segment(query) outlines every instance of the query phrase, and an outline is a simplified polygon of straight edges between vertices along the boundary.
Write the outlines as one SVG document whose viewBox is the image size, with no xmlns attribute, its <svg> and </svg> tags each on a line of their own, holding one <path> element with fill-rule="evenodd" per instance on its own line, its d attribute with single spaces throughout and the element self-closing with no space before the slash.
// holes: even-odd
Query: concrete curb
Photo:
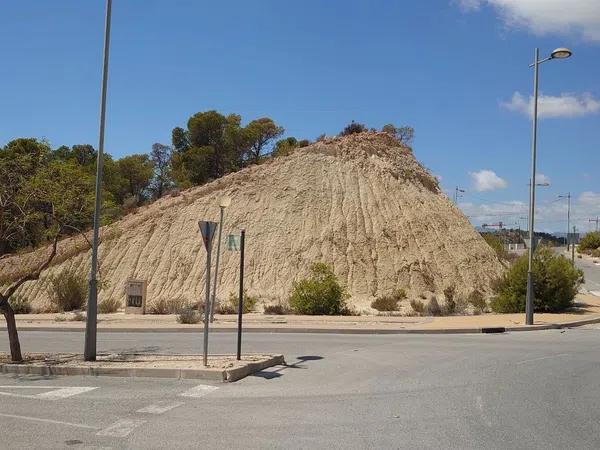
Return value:
<svg viewBox="0 0 600 450">
<path fill-rule="evenodd" d="M 67 366 L 49 364 L 45 365 L 25 364 L 0 364 L 0 373 L 7 374 L 34 375 L 49 376 L 53 375 L 74 376 L 101 376 L 124 377 L 142 377 L 188 379 L 198 379 L 225 382 L 235 382 L 247 376 L 269 367 L 285 364 L 284 355 L 274 355 L 269 358 L 258 362 L 250 362 L 241 367 L 229 369 L 194 369 L 160 368 L 109 367 L 91 367 L 71 365 Z"/>
<path fill-rule="evenodd" d="M 282 333 L 347 334 L 467 334 L 494 333 L 505 331 L 533 331 L 555 329 L 571 328 L 591 324 L 600 323 L 600 314 L 588 318 L 575 321 L 534 325 L 529 326 L 523 325 L 504 327 L 481 327 L 434 329 L 397 329 L 381 328 L 377 329 L 355 328 L 313 328 L 307 327 L 299 328 L 267 327 L 254 327 L 244 328 L 244 333 Z M 115 327 L 107 328 L 99 327 L 97 332 L 104 333 L 202 333 L 204 329 L 196 327 L 183 328 L 179 327 L 158 328 Z M 19 327 L 20 332 L 30 331 L 53 332 L 84 332 L 85 328 L 37 326 L 30 327 Z M 235 327 L 210 327 L 211 332 L 237 332 Z M 0 326 L 0 331 L 6 331 L 6 326 Z"/>
</svg>

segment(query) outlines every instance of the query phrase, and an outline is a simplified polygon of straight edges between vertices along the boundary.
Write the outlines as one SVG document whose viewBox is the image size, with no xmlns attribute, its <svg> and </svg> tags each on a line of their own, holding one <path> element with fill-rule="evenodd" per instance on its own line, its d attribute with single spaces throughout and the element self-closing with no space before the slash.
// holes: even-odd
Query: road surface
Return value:
<svg viewBox="0 0 600 450">
<path fill-rule="evenodd" d="M 289 366 L 276 367 L 232 384 L 215 384 L 193 380 L 18 376 L 0 375 L 0 448 L 157 448 L 332 449 L 457 448 L 488 449 L 513 448 L 559 449 L 600 448 L 600 326 L 590 326 L 576 329 L 510 333 L 499 335 L 380 335 L 247 334 L 245 351 L 284 352 Z M 135 350 L 153 352 L 198 352 L 201 348 L 201 334 L 100 333 L 98 350 Z M 82 351 L 83 332 L 23 332 L 22 337 L 24 351 Z M 233 352 L 235 334 L 221 332 L 210 337 L 212 352 Z M 0 335 L 0 348 L 7 348 L 6 336 Z"/>
</svg>

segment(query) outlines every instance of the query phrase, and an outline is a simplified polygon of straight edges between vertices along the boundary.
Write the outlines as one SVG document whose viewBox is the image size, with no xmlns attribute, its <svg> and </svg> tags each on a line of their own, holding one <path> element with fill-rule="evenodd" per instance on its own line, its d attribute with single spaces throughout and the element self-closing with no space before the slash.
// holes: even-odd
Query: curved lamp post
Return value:
<svg viewBox="0 0 600 450">
<path fill-rule="evenodd" d="M 534 91 L 532 141 L 531 161 L 531 175 L 530 180 L 536 180 L 537 121 L 538 111 L 538 90 L 539 68 L 540 64 L 553 59 L 563 59 L 568 58 L 572 55 L 572 51 L 566 48 L 557 48 L 549 56 L 544 59 L 540 60 L 539 55 L 539 48 L 535 48 L 535 61 L 529 67 L 534 67 Z M 529 216 L 529 242 L 527 283 L 526 304 L 526 325 L 533 325 L 533 320 L 534 312 L 533 303 L 534 298 L 532 268 L 533 261 L 534 241 L 534 220 L 535 198 L 535 189 L 536 183 L 530 181 Z"/>
</svg>

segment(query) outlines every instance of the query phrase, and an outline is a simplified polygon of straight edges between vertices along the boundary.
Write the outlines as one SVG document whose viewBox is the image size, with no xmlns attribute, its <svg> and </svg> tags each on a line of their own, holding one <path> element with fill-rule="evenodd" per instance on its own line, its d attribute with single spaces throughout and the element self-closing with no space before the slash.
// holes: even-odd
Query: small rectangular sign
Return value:
<svg viewBox="0 0 600 450">
<path fill-rule="evenodd" d="M 240 251 L 240 236 L 238 235 L 231 234 L 227 236 L 227 250 L 230 251 Z"/>
</svg>

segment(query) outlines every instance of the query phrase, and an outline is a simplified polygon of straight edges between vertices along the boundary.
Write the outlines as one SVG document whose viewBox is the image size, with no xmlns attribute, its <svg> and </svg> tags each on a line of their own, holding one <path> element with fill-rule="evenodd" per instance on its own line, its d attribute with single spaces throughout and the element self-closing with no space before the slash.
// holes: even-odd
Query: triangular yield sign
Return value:
<svg viewBox="0 0 600 450">
<path fill-rule="evenodd" d="M 204 221 L 199 221 L 198 223 L 202 236 L 205 247 L 207 250 L 212 247 L 212 243 L 216 228 L 218 224 L 216 222 Z"/>
</svg>

